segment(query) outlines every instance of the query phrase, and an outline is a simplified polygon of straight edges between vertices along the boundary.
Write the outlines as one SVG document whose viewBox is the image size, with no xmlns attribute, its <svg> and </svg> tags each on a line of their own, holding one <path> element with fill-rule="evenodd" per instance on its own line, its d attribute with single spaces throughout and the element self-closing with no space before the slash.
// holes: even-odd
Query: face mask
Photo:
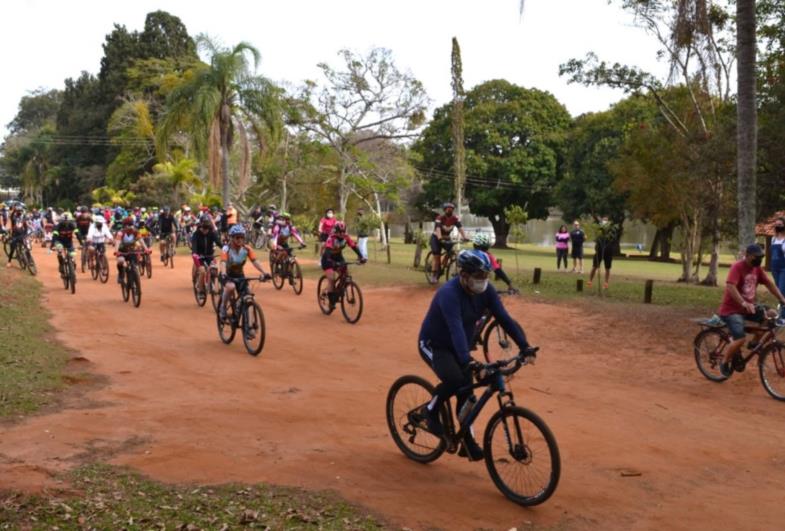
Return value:
<svg viewBox="0 0 785 531">
<path fill-rule="evenodd" d="M 281 226 L 282 226 L 286 225 L 286 221 L 284 220 L 277 220 L 277 224 Z"/>
<path fill-rule="evenodd" d="M 785 231 L 785 226 L 776 226 L 774 227 L 776 232 L 781 232 Z"/>
<path fill-rule="evenodd" d="M 757 257 L 753 259 L 751 265 L 754 267 L 760 267 L 763 261 L 763 257 Z"/>
<path fill-rule="evenodd" d="M 487 289 L 489 281 L 488 279 L 479 280 L 477 279 L 469 278 L 468 283 L 469 290 L 473 293 L 477 294 L 481 294 Z"/>
<path fill-rule="evenodd" d="M 333 218 L 334 214 L 332 213 L 328 213 L 327 212 L 326 217 L 329 219 Z"/>
</svg>

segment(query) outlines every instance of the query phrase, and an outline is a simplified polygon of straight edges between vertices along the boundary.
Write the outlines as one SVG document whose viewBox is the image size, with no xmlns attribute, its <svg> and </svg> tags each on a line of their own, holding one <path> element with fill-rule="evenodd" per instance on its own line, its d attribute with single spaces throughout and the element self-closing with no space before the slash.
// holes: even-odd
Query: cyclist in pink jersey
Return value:
<svg viewBox="0 0 785 531">
<path fill-rule="evenodd" d="M 320 253 L 323 253 L 324 249 L 324 244 L 332 233 L 334 227 L 337 221 L 334 215 L 334 210 L 331 208 L 326 209 L 324 217 L 319 222 L 318 228 L 320 245 Z"/>
<path fill-rule="evenodd" d="M 327 291 L 330 308 L 334 308 L 336 303 L 336 297 L 334 292 L 335 280 L 335 270 L 347 265 L 342 253 L 347 246 L 356 253 L 361 264 L 367 261 L 360 252 L 357 245 L 346 232 L 346 225 L 341 221 L 337 221 L 333 229 L 333 233 L 329 237 L 325 243 L 324 250 L 321 260 L 321 266 L 328 281 L 328 286 Z"/>
<path fill-rule="evenodd" d="M 270 246 L 271 250 L 275 250 L 279 247 L 284 250 L 290 255 L 292 250 L 289 246 L 288 241 L 290 237 L 294 237 L 299 243 L 301 248 L 305 247 L 304 241 L 296 228 L 291 222 L 291 215 L 287 212 L 280 212 L 277 216 L 272 228 Z"/>
</svg>

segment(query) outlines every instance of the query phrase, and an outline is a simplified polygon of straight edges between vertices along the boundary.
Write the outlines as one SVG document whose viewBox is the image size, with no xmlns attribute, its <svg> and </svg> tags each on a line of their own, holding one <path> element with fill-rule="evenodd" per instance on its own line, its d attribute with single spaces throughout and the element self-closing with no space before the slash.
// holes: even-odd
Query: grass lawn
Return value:
<svg viewBox="0 0 785 531">
<path fill-rule="evenodd" d="M 151 481 L 124 469 L 102 465 L 90 465 L 73 471 L 64 477 L 73 491 L 80 494 L 0 495 L 0 529 L 50 529 L 71 530 L 94 529 L 123 529 L 130 530 L 165 529 L 195 530 L 204 529 L 224 530 L 244 528 L 257 529 L 380 529 L 382 524 L 367 513 L 344 502 L 333 495 L 265 485 L 181 486 L 167 485 Z"/>
<path fill-rule="evenodd" d="M 29 413 L 52 401 L 56 391 L 63 386 L 62 375 L 68 355 L 66 351 L 53 337 L 52 330 L 47 320 L 48 313 L 40 304 L 41 284 L 27 273 L 22 273 L 17 269 L 6 269 L 4 259 L 0 268 L 0 419 Z"/>
</svg>

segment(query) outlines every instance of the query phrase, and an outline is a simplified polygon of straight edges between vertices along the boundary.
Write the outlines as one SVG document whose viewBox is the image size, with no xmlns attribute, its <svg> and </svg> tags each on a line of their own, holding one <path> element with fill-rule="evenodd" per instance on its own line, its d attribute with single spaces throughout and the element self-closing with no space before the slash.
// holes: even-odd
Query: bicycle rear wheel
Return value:
<svg viewBox="0 0 785 531">
<path fill-rule="evenodd" d="M 523 506 L 533 506 L 544 502 L 552 495 L 556 488 L 560 477 L 560 455 L 555 438 L 543 420 L 532 411 L 519 407 L 508 407 L 498 411 L 491 417 L 484 434 L 484 449 L 486 466 L 493 482 L 507 498 Z"/>
<path fill-rule="evenodd" d="M 350 324 L 354 324 L 358 322 L 362 314 L 363 308 L 363 300 L 361 290 L 354 282 L 350 280 L 345 284 L 342 296 L 341 297 L 341 309 L 345 318 Z"/>
<path fill-rule="evenodd" d="M 433 260 L 433 256 L 432 252 L 428 252 L 424 261 L 423 266 L 424 271 L 427 282 L 432 285 L 436 284 L 439 280 L 434 278 L 434 274 L 433 267 L 434 267 Z"/>
<path fill-rule="evenodd" d="M 498 321 L 493 320 L 486 328 L 483 337 L 483 352 L 486 362 L 491 363 L 499 360 L 512 358 L 515 354 L 516 345 L 509 337 Z M 499 371 L 506 376 L 516 372 L 519 367 L 515 363 Z"/>
<path fill-rule="evenodd" d="M 109 265 L 106 256 L 103 254 L 98 258 L 98 262 L 97 266 L 99 270 L 99 278 L 102 283 L 107 283 L 109 276 Z"/>
<path fill-rule="evenodd" d="M 434 385 L 419 376 L 407 375 L 401 377 L 394 382 L 388 393 L 386 403 L 386 415 L 389 430 L 394 441 L 403 454 L 410 459 L 422 463 L 429 463 L 439 458 L 447 448 L 444 440 L 428 431 L 424 415 L 424 409 L 430 401 L 434 392 Z M 441 418 L 445 419 L 447 414 L 446 408 L 442 407 Z"/>
<path fill-rule="evenodd" d="M 141 292 L 141 287 L 140 276 L 138 271 L 136 267 L 132 267 L 129 272 L 129 289 L 131 297 L 134 307 L 139 307 L 141 302 L 142 293 Z"/>
<path fill-rule="evenodd" d="M 326 275 L 322 275 L 318 281 L 317 290 L 317 301 L 320 309 L 326 316 L 332 313 L 333 309 L 330 308 L 328 294 L 327 295 L 328 281 Z"/>
<path fill-rule="evenodd" d="M 723 352 L 729 341 L 727 334 L 723 330 L 716 328 L 706 328 L 697 334 L 694 340 L 694 355 L 697 366 L 700 372 L 709 380 L 717 383 L 725 381 L 729 378 L 723 375 L 720 370 L 720 366 L 722 362 Z"/>
<path fill-rule="evenodd" d="M 244 345 L 249 354 L 256 356 L 261 352 L 264 346 L 266 335 L 265 323 L 262 310 L 258 303 L 251 299 L 246 302 L 243 306 L 242 328 Z"/>
<path fill-rule="evenodd" d="M 299 264 L 295 260 L 290 267 L 290 275 L 292 287 L 295 294 L 300 295 L 303 290 L 303 278 L 301 269 Z"/>
<path fill-rule="evenodd" d="M 766 391 L 776 400 L 785 401 L 785 349 L 776 343 L 772 343 L 760 354 L 759 367 L 759 373 L 762 384 Z"/>
</svg>

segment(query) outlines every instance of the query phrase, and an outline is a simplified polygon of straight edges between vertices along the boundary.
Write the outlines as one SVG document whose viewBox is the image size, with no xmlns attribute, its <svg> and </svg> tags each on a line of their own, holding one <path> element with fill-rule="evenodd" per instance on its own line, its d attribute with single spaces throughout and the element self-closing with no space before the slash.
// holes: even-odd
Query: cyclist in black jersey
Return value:
<svg viewBox="0 0 785 531">
<path fill-rule="evenodd" d="M 171 240 L 173 244 L 176 244 L 176 233 L 179 228 L 176 218 L 171 212 L 170 207 L 166 206 L 158 217 L 158 226 L 160 242 L 160 258 L 163 263 L 167 242 L 167 240 Z"/>
</svg>

